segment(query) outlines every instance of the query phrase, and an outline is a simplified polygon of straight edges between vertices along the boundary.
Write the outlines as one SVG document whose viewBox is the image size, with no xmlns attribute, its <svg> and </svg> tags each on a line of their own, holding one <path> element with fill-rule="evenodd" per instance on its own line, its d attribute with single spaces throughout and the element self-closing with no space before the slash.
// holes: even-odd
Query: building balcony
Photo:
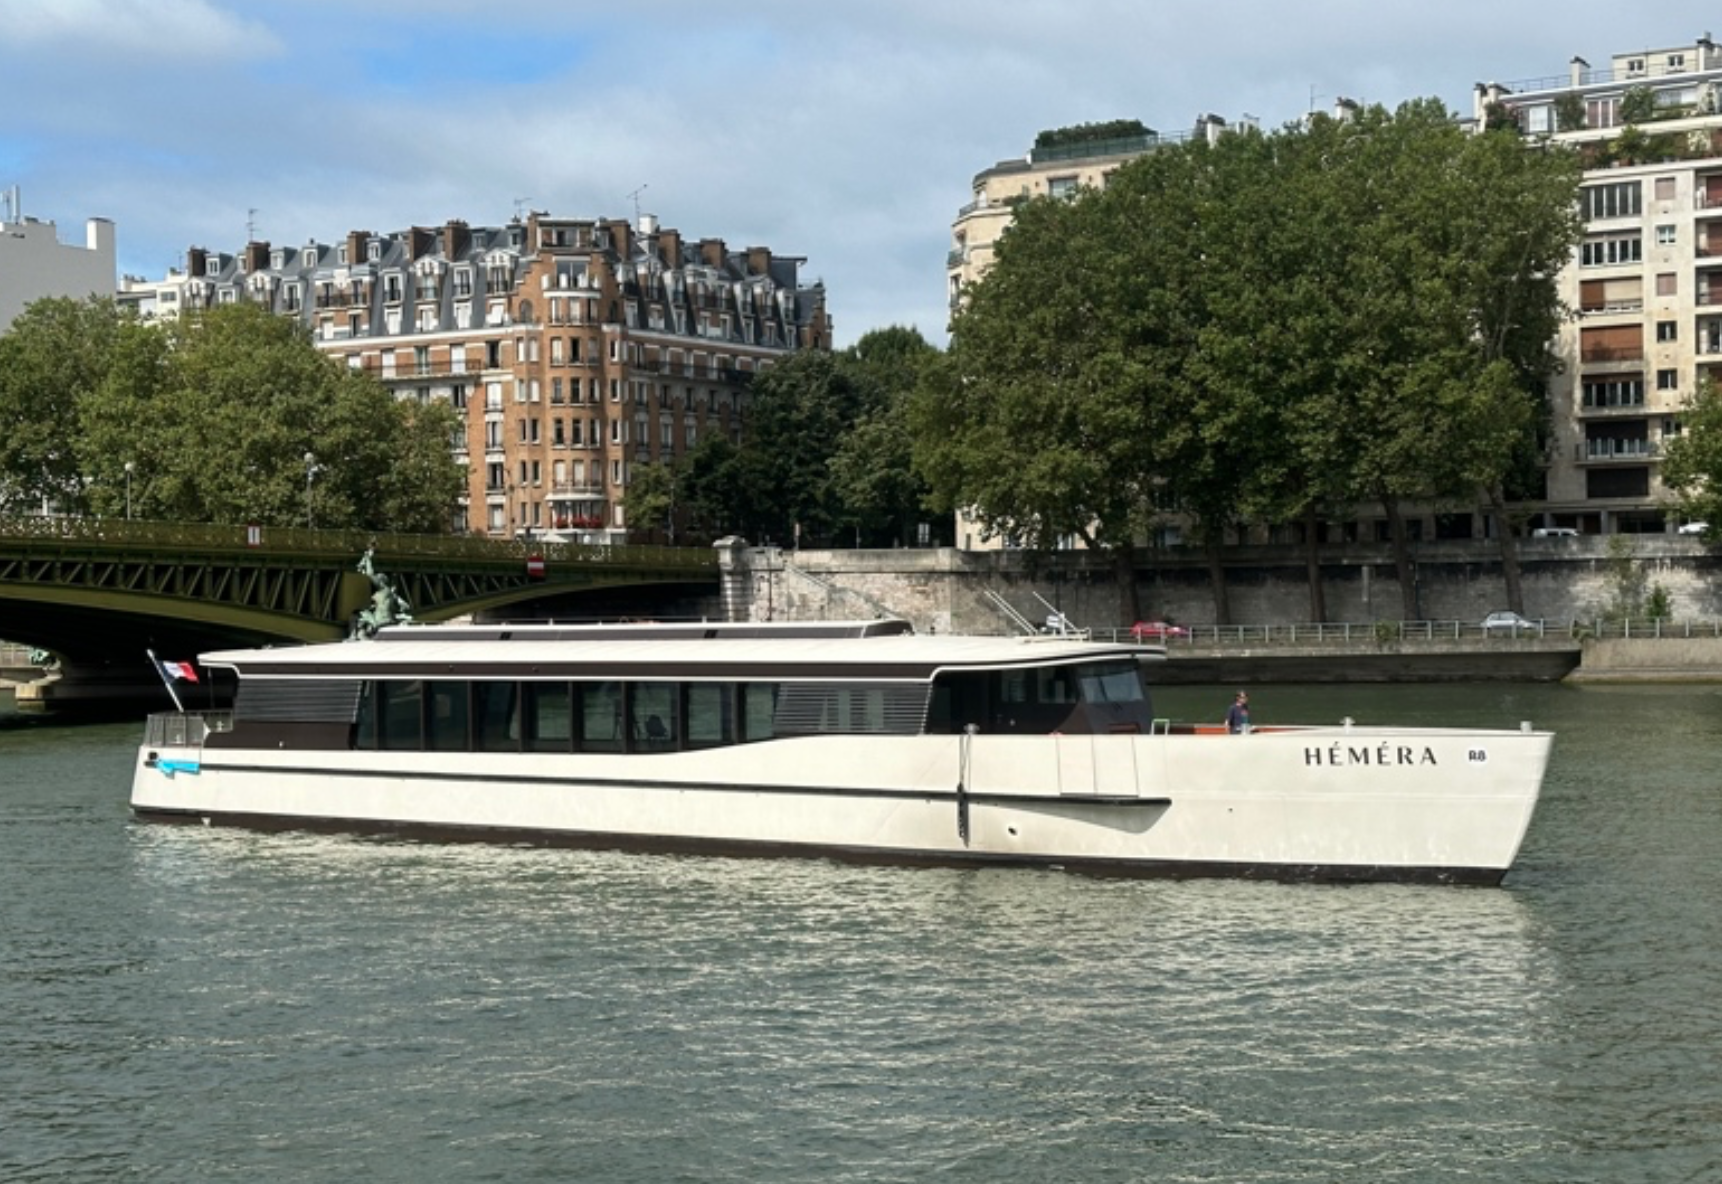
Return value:
<svg viewBox="0 0 1722 1184">
<path fill-rule="evenodd" d="M 577 482 L 564 480 L 552 482 L 549 496 L 550 500 L 560 500 L 601 497 L 605 496 L 605 487 L 601 481 L 583 481 Z"/>
<path fill-rule="evenodd" d="M 1581 465 L 1605 463 L 1645 463 L 1660 456 L 1660 445 L 1647 439 L 1590 439 L 1575 445 L 1575 461 Z"/>
<path fill-rule="evenodd" d="M 1643 298 L 1612 301 L 1604 304 L 1580 308 L 1581 315 L 1587 318 L 1642 313 L 1644 306 Z"/>
<path fill-rule="evenodd" d="M 1633 403 L 1613 405 L 1580 405 L 1575 410 L 1580 417 L 1588 419 L 1604 419 L 1624 417 L 1636 417 L 1641 418 L 1647 415 L 1646 404 L 1642 401 Z"/>
</svg>

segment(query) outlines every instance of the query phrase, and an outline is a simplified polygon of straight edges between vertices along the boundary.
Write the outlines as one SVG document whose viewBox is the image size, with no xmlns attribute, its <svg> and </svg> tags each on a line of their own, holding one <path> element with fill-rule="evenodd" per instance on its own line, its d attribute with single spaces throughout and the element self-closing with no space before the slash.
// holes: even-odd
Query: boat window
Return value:
<svg viewBox="0 0 1722 1184">
<path fill-rule="evenodd" d="M 676 708 L 679 695 L 679 684 L 665 683 L 638 683 L 632 686 L 630 732 L 634 751 L 672 751 L 678 747 L 679 720 Z"/>
<path fill-rule="evenodd" d="M 686 686 L 686 743 L 689 748 L 702 748 L 733 744 L 737 739 L 733 684 L 713 684 L 697 683 Z"/>
<path fill-rule="evenodd" d="M 379 685 L 372 681 L 365 681 L 361 687 L 353 744 L 356 749 L 374 749 L 377 745 L 377 689 Z"/>
<path fill-rule="evenodd" d="M 428 748 L 439 751 L 466 751 L 469 747 L 469 713 L 468 704 L 470 683 L 438 681 L 425 683 L 428 708 Z"/>
<path fill-rule="evenodd" d="M 1145 697 L 1138 668 L 1134 662 L 1123 662 L 1078 667 L 1078 679 L 1083 701 L 1091 703 L 1133 703 L 1142 701 Z"/>
<path fill-rule="evenodd" d="M 580 698 L 579 709 L 580 733 L 578 746 L 581 751 L 623 752 L 624 740 L 622 728 L 624 700 L 624 684 L 617 682 L 573 684 Z"/>
<path fill-rule="evenodd" d="M 1037 686 L 1036 701 L 1042 704 L 1073 704 L 1077 698 L 1074 672 L 1068 667 L 1045 667 L 1035 671 Z"/>
<path fill-rule="evenodd" d="M 747 741 L 770 739 L 775 735 L 775 713 L 778 688 L 776 684 L 762 683 L 750 683 L 743 687 L 743 739 Z"/>
<path fill-rule="evenodd" d="M 380 747 L 387 750 L 418 750 L 422 748 L 422 685 L 418 680 L 382 682 L 378 684 Z"/>
<path fill-rule="evenodd" d="M 483 682 L 474 684 L 474 714 L 476 725 L 477 751 L 518 751 L 521 746 L 521 730 L 519 726 L 519 705 L 518 684 L 511 682 Z"/>
<path fill-rule="evenodd" d="M 572 698 L 569 685 L 565 683 L 527 683 L 523 688 L 526 700 L 525 717 L 527 728 L 527 748 L 532 751 L 567 751 L 571 748 L 572 734 Z"/>
</svg>

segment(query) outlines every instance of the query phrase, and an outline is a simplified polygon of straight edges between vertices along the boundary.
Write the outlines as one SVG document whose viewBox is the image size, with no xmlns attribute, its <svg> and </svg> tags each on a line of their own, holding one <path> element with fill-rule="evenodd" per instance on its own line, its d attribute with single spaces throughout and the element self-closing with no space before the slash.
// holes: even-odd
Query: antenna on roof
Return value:
<svg viewBox="0 0 1722 1184">
<path fill-rule="evenodd" d="M 648 183 L 642 183 L 639 187 L 626 196 L 633 201 L 635 220 L 635 225 L 639 224 L 641 214 L 639 197 L 648 187 Z"/>
<path fill-rule="evenodd" d="M 514 199 L 514 220 L 517 221 L 521 220 L 523 210 L 531 199 L 527 197 L 518 197 Z"/>
<path fill-rule="evenodd" d="M 248 214 L 246 226 L 246 240 L 248 244 L 252 242 L 256 241 L 255 232 L 255 217 L 260 211 L 255 208 L 248 208 L 247 214 Z"/>
</svg>

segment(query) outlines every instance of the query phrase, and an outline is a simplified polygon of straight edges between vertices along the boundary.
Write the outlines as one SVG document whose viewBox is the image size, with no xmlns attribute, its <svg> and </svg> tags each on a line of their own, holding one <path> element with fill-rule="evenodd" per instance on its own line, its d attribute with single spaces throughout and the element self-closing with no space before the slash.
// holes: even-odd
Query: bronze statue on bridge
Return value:
<svg viewBox="0 0 1722 1184">
<path fill-rule="evenodd" d="M 371 581 L 374 590 L 369 607 L 360 610 L 355 616 L 349 631 L 348 641 L 372 638 L 382 628 L 389 625 L 410 623 L 413 619 L 410 612 L 411 605 L 403 594 L 395 588 L 389 578 L 377 570 L 373 560 L 374 548 L 366 548 L 356 568 Z"/>
</svg>

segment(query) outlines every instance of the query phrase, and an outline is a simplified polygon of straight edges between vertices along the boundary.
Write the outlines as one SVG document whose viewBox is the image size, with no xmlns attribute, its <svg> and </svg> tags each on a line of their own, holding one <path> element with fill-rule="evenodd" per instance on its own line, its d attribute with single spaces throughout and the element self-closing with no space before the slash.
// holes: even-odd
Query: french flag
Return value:
<svg viewBox="0 0 1722 1184">
<path fill-rule="evenodd" d="M 196 684 L 199 680 L 192 664 L 188 662 L 164 661 L 158 659 L 157 664 L 164 679 L 171 681 L 176 680 L 185 681 Z"/>
</svg>

